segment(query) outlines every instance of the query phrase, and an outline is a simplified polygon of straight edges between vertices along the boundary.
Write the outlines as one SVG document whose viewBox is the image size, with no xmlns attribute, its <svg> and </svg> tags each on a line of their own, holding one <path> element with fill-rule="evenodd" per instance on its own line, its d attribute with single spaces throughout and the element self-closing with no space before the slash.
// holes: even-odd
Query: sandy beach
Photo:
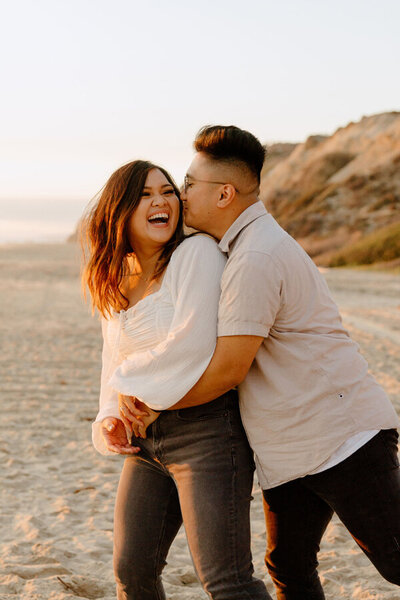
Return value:
<svg viewBox="0 0 400 600">
<path fill-rule="evenodd" d="M 115 600 L 112 564 L 113 503 L 122 462 L 122 457 L 102 457 L 92 448 L 90 423 L 97 412 L 101 343 L 99 323 L 82 300 L 79 281 L 78 249 L 74 244 L 36 245 L 8 245 L 0 248 L 0 325 L 2 348 L 0 360 L 0 392 L 2 423 L 0 438 L 1 476 L 0 517 L 1 521 L 0 562 L 0 600 L 62 600 L 76 598 Z M 400 276 L 382 272 L 339 270 L 326 270 L 324 274 L 343 315 L 344 324 L 360 345 L 373 373 L 389 395 L 400 413 Z M 394 600 L 400 597 L 399 589 L 382 580 L 337 519 L 333 519 L 323 540 L 320 555 L 320 571 L 327 599 Z M 182 529 L 174 542 L 164 574 L 168 600 L 198 600 L 206 598 L 196 578 Z M 272 595 L 273 590 L 263 562 L 265 547 L 265 530 L 260 490 L 255 483 L 252 507 L 253 553 L 256 574 L 263 579 Z"/>
</svg>

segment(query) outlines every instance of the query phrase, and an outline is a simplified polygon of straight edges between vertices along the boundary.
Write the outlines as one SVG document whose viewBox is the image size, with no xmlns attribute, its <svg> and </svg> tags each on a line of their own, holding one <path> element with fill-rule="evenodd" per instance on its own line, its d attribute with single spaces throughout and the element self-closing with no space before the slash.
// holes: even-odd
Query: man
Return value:
<svg viewBox="0 0 400 600">
<path fill-rule="evenodd" d="M 268 539 L 266 563 L 276 588 L 278 600 L 312 600 L 325 598 L 317 572 L 319 543 L 334 510 L 379 572 L 389 581 L 400 586 L 400 471 L 397 456 L 397 416 L 384 391 L 368 372 L 366 363 L 344 329 L 336 306 L 318 269 L 304 251 L 276 222 L 258 199 L 260 174 L 264 159 L 264 148 L 252 134 L 234 127 L 214 126 L 201 129 L 194 143 L 196 154 L 186 174 L 183 198 L 186 224 L 214 236 L 229 258 L 222 278 L 217 345 L 212 361 L 196 385 L 171 409 L 183 408 L 207 402 L 239 384 L 242 421 L 255 455 L 259 480 L 263 490 Z"/>
</svg>

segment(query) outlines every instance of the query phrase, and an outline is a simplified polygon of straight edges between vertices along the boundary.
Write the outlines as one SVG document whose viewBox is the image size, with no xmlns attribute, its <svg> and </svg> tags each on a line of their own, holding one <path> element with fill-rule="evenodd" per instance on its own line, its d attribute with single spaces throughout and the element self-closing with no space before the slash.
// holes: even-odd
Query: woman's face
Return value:
<svg viewBox="0 0 400 600">
<path fill-rule="evenodd" d="M 140 202 L 135 211 L 129 219 L 128 228 L 128 237 L 133 251 L 148 251 L 153 249 L 158 249 L 166 244 L 170 240 L 174 233 L 178 223 L 180 211 L 180 202 L 176 195 L 173 187 L 163 173 L 157 169 L 152 169 L 147 175 Z"/>
</svg>

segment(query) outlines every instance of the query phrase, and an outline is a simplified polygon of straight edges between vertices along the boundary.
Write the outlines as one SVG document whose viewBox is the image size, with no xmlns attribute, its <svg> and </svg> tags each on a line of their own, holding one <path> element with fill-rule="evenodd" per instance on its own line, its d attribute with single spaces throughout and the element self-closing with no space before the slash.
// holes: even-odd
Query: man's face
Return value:
<svg viewBox="0 0 400 600">
<path fill-rule="evenodd" d="M 185 225 L 202 231 L 212 233 L 215 223 L 215 219 L 218 219 L 219 215 L 216 205 L 220 195 L 220 191 L 224 182 L 221 183 L 212 160 L 202 153 L 197 153 L 188 169 L 185 179 L 185 188 L 181 195 L 181 199 L 183 203 Z"/>
</svg>

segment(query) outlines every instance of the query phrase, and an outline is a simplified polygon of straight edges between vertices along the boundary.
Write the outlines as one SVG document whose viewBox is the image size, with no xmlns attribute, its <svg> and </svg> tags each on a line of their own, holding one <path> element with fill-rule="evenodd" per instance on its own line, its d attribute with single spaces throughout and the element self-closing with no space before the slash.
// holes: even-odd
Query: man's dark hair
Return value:
<svg viewBox="0 0 400 600">
<path fill-rule="evenodd" d="M 216 125 L 212 126 L 205 126 L 198 131 L 194 143 L 194 147 L 197 152 L 202 152 L 208 154 L 212 159 L 235 163 L 237 162 L 244 163 L 259 182 L 261 171 L 266 155 L 266 149 L 254 135 L 235 126 L 229 126 Z"/>
</svg>

